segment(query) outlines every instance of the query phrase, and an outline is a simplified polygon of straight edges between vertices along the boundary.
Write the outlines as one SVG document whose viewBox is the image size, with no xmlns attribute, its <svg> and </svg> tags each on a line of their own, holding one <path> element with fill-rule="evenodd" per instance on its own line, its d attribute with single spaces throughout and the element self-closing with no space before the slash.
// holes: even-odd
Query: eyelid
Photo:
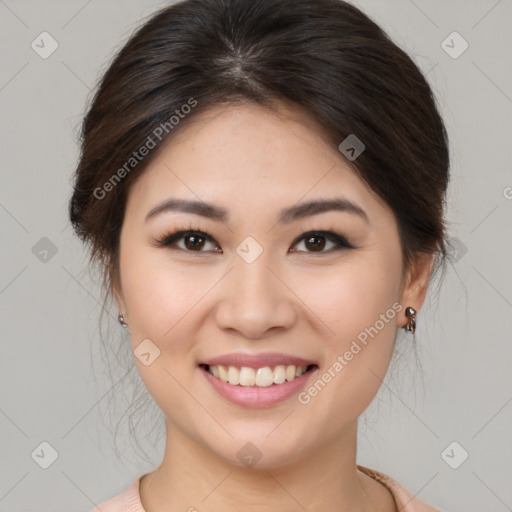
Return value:
<svg viewBox="0 0 512 512">
<path fill-rule="evenodd" d="M 357 247 L 350 243 L 346 237 L 340 234 L 333 230 L 311 230 L 304 232 L 297 238 L 296 238 L 292 244 L 293 247 L 299 242 L 310 237 L 317 235 L 323 236 L 327 239 L 333 240 L 341 246 L 348 248 L 355 248 Z M 319 251 L 322 252 L 330 252 L 328 251 Z M 310 252 L 313 254 L 315 252 Z"/>
<path fill-rule="evenodd" d="M 320 236 L 335 243 L 337 246 L 326 251 L 291 251 L 293 252 L 313 255 L 318 254 L 327 254 L 345 249 L 356 249 L 358 247 L 349 242 L 349 240 L 335 229 L 329 229 L 305 230 L 303 229 L 301 234 L 291 244 L 292 248 L 302 241 L 314 236 Z M 156 244 L 153 245 L 160 248 L 166 248 L 183 252 L 194 253 L 198 254 L 212 252 L 210 251 L 196 251 L 183 249 L 176 246 L 177 242 L 190 235 L 198 235 L 204 238 L 208 242 L 216 244 L 218 248 L 220 246 L 212 236 L 200 229 L 191 226 L 187 227 L 179 227 L 169 233 L 158 238 Z M 223 253 L 222 249 L 213 252 Z"/>
<path fill-rule="evenodd" d="M 218 245 L 214 238 L 205 232 L 199 229 L 189 228 L 177 228 L 177 229 L 168 234 L 158 238 L 156 245 L 157 247 L 168 248 L 173 248 L 172 246 L 187 236 L 194 235 L 198 235 L 204 238 L 208 241 Z M 179 248 L 176 249 L 183 252 L 195 253 L 209 252 L 207 251 L 189 251 Z"/>
</svg>

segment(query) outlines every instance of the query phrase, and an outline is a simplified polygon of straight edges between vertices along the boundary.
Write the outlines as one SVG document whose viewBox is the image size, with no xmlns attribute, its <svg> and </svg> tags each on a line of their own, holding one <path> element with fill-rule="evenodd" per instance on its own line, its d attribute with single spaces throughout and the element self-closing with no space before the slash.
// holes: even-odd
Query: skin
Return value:
<svg viewBox="0 0 512 512">
<path fill-rule="evenodd" d="M 376 395 L 389 364 L 398 327 L 406 325 L 405 306 L 419 310 L 425 297 L 433 258 L 426 256 L 410 269 L 404 269 L 396 220 L 391 210 L 355 173 L 336 147 L 329 143 L 313 119 L 297 108 L 282 104 L 274 111 L 252 104 L 214 108 L 189 120 L 130 189 L 120 241 L 120 282 L 115 284 L 115 299 L 129 327 L 132 350 L 148 337 L 161 353 L 148 367 L 134 359 L 146 387 L 166 417 L 166 447 L 161 466 L 141 479 L 141 500 L 146 512 L 198 510 L 205 511 L 244 511 L 314 512 L 327 510 L 352 511 L 396 511 L 394 499 L 382 485 L 356 469 L 357 419 Z M 345 352 L 359 333 L 376 322 L 396 302 L 403 307 L 308 404 L 301 404 L 294 396 L 277 405 L 257 409 L 230 404 L 214 390 L 197 365 L 206 358 L 233 352 L 284 352 L 317 361 L 319 369 L 311 384 Z M 329 211 L 285 224 L 277 224 L 278 211 L 300 201 L 345 197 L 365 210 L 369 222 L 350 212 Z M 219 222 L 190 213 L 168 211 L 145 222 L 146 213 L 170 197 L 204 201 L 228 209 L 229 221 Z M 179 239 L 173 248 L 156 246 L 158 240 L 179 229 L 201 230 L 213 238 L 194 250 L 189 239 Z M 333 231 L 346 237 L 356 248 L 339 248 L 326 237 L 324 247 L 317 250 L 304 239 L 294 242 L 307 231 Z M 252 236 L 264 250 L 250 265 L 235 250 L 247 236 Z M 253 468 L 244 466 L 236 454 L 248 441 L 254 444 L 263 456 Z"/>
</svg>

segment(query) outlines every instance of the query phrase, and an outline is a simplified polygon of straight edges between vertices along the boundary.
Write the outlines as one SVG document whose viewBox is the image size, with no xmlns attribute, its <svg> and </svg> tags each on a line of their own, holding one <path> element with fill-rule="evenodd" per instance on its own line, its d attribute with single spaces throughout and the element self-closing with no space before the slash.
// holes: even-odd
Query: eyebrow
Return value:
<svg viewBox="0 0 512 512">
<path fill-rule="evenodd" d="M 339 211 L 353 214 L 358 216 L 367 222 L 369 222 L 368 214 L 359 206 L 346 198 L 336 198 L 338 199 L 316 200 L 299 204 L 281 210 L 278 219 L 278 223 L 288 224 L 300 219 L 330 211 Z M 227 222 L 229 218 L 229 214 L 227 210 L 221 207 L 200 201 L 171 198 L 156 206 L 147 213 L 145 222 L 154 217 L 165 212 L 172 211 L 189 213 L 201 216 L 219 222 Z"/>
</svg>

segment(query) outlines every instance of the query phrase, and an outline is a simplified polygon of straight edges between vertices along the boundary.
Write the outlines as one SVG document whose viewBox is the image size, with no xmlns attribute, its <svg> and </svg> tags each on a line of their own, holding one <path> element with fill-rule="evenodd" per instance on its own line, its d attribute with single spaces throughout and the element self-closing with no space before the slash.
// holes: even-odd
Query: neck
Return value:
<svg viewBox="0 0 512 512">
<path fill-rule="evenodd" d="M 357 424 L 351 425 L 342 437 L 334 443 L 326 438 L 324 446 L 320 446 L 297 462 L 286 466 L 276 466 L 265 468 L 237 466 L 223 459 L 209 449 L 186 436 L 171 423 L 166 421 L 166 447 L 164 457 L 160 466 L 141 480 L 140 489 L 141 500 L 146 512 L 200 510 L 205 512 L 222 510 L 226 512 L 239 511 L 243 503 L 243 511 L 274 512 L 293 512 L 304 510 L 311 512 L 333 510 L 334 503 L 336 511 L 368 512 L 374 510 L 368 500 L 368 481 L 356 468 L 356 454 Z"/>
</svg>

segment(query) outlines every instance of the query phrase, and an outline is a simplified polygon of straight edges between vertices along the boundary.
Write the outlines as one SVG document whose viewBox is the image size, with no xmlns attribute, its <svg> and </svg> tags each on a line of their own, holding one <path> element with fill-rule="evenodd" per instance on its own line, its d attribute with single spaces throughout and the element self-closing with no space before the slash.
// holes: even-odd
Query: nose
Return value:
<svg viewBox="0 0 512 512">
<path fill-rule="evenodd" d="M 294 304 L 297 299 L 285 277 L 271 267 L 264 251 L 255 261 L 249 263 L 239 256 L 235 258 L 232 269 L 224 279 L 221 295 L 215 314 L 217 324 L 221 329 L 237 331 L 240 335 L 250 339 L 257 339 L 264 338 L 277 331 L 289 329 L 296 322 L 297 310 Z"/>
</svg>

